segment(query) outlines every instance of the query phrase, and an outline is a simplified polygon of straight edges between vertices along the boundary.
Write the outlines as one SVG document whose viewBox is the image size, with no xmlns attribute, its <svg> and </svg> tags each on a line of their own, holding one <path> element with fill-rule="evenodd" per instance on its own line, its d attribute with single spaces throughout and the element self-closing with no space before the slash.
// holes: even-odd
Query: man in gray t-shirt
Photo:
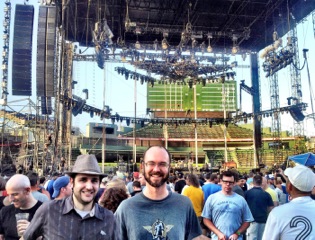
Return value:
<svg viewBox="0 0 315 240">
<path fill-rule="evenodd" d="M 235 182 L 234 172 L 228 171 L 224 171 L 221 175 L 222 190 L 214 194 L 210 195 L 205 204 L 202 214 L 204 224 L 211 230 L 211 239 L 214 240 L 228 239 L 230 240 L 243 239 L 242 235 L 246 230 L 249 226 L 250 222 L 254 221 L 254 220 L 247 203 L 244 198 L 237 194 L 232 191 L 232 188 Z"/>
<path fill-rule="evenodd" d="M 191 203 L 187 197 L 181 195 L 167 190 L 166 182 L 169 176 L 170 164 L 170 154 L 166 149 L 160 146 L 151 146 L 144 154 L 142 166 L 144 178 L 146 179 L 146 188 L 139 194 L 122 202 L 115 213 L 117 224 L 120 228 L 121 235 L 123 240 L 146 239 L 151 239 L 160 240 L 173 239 L 190 240 L 201 236 L 201 228 Z"/>
</svg>

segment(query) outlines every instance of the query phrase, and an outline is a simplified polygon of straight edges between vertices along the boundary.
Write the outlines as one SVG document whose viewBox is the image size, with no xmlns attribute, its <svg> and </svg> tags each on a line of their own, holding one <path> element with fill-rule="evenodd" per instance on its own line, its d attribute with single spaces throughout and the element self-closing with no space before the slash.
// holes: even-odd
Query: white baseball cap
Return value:
<svg viewBox="0 0 315 240">
<path fill-rule="evenodd" d="M 306 167 L 302 165 L 298 165 L 293 168 L 288 168 L 284 171 L 284 175 L 286 175 L 294 187 L 303 192 L 311 192 L 315 185 L 315 175 L 310 168 Z"/>
</svg>

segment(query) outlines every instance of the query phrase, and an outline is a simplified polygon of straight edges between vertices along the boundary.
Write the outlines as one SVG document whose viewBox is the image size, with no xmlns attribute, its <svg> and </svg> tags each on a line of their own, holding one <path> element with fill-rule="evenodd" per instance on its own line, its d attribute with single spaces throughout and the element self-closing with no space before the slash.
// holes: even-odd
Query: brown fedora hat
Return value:
<svg viewBox="0 0 315 240">
<path fill-rule="evenodd" d="M 71 175 L 76 174 L 81 174 L 98 175 L 102 176 L 106 174 L 102 173 L 97 161 L 95 155 L 92 155 L 86 154 L 84 155 L 79 155 L 76 160 L 74 165 L 71 171 L 65 173 L 71 176 Z"/>
</svg>

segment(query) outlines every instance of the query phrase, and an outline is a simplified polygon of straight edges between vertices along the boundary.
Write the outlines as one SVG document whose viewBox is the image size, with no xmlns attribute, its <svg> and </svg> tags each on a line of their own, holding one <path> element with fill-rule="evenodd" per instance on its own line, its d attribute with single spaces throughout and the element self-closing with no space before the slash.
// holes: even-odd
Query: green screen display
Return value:
<svg viewBox="0 0 315 240">
<path fill-rule="evenodd" d="M 194 86 L 196 87 L 196 103 L 197 111 L 224 111 L 224 104 L 223 83 L 215 83 L 207 84 L 204 86 L 201 84 L 195 84 L 191 89 L 188 85 L 176 84 L 170 84 L 156 83 L 153 88 L 148 84 L 147 105 L 152 111 L 162 111 L 166 109 L 170 111 L 182 111 L 193 110 L 195 105 L 194 96 Z M 226 111 L 236 111 L 237 107 L 237 100 L 236 81 L 227 81 L 224 83 L 225 95 L 225 107 Z"/>
</svg>

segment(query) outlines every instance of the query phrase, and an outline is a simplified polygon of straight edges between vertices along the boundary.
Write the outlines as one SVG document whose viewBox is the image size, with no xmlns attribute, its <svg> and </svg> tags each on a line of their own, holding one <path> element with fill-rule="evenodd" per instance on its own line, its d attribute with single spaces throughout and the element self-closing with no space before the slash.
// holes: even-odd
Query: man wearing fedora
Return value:
<svg viewBox="0 0 315 240">
<path fill-rule="evenodd" d="M 78 156 L 71 172 L 65 172 L 70 176 L 73 187 L 73 194 L 70 196 L 61 200 L 52 201 L 48 202 L 39 208 L 31 223 L 22 237 L 27 240 L 36 239 L 41 236 L 45 239 L 65 239 L 69 240 L 86 239 L 120 239 L 116 222 L 112 212 L 99 206 L 94 200 L 100 184 L 100 180 L 104 175 L 101 171 L 96 158 L 94 155 L 82 155 Z"/>
<path fill-rule="evenodd" d="M 274 208 L 269 215 L 267 220 L 262 240 L 278 240 L 282 239 L 291 240 L 301 239 L 306 240 L 315 240 L 315 206 L 314 202 L 311 198 L 311 193 L 315 185 L 315 174 L 307 167 L 300 165 L 298 165 L 293 168 L 288 168 L 283 172 L 287 179 L 286 182 L 286 188 L 291 200 L 290 202 Z"/>
</svg>

